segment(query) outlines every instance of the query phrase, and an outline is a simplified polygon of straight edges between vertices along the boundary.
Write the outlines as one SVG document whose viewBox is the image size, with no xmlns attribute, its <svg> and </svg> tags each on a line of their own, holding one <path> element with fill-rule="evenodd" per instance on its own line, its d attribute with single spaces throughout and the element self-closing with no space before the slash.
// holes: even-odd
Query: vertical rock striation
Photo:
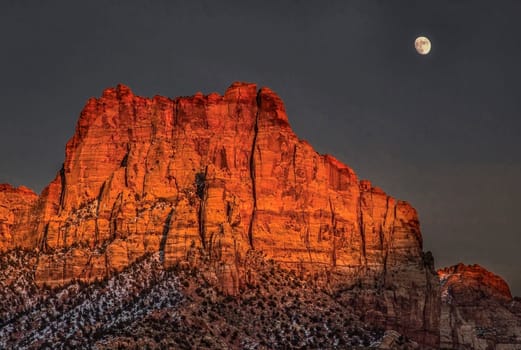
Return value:
<svg viewBox="0 0 521 350">
<path fill-rule="evenodd" d="M 16 188 L 6 184 L 0 184 L 0 253 L 9 250 L 19 245 L 20 241 L 18 235 L 19 232 L 27 232 L 31 229 L 29 225 L 30 220 L 31 209 L 39 197 L 31 190 L 23 186 Z"/>
<path fill-rule="evenodd" d="M 145 98 L 134 95 L 130 89 L 122 85 L 105 90 L 100 98 L 90 99 L 81 114 L 74 136 L 67 144 L 65 160 L 61 170 L 29 210 L 24 211 L 9 232 L 20 237 L 19 246 L 40 249 L 36 273 L 37 282 L 54 286 L 62 285 L 73 279 L 92 280 L 107 277 L 124 268 L 148 252 L 160 251 L 165 266 L 180 263 L 213 265 L 215 283 L 230 294 L 238 293 L 243 283 L 255 281 L 255 272 L 247 262 L 258 252 L 335 290 L 347 302 L 356 304 L 366 319 L 397 330 L 423 343 L 435 346 L 438 342 L 439 289 L 431 255 L 422 253 L 422 240 L 416 211 L 408 203 L 394 199 L 367 181 L 360 181 L 352 170 L 331 156 L 318 154 L 308 143 L 298 138 L 291 129 L 281 99 L 269 89 L 246 83 L 235 83 L 223 94 L 197 95 L 172 99 L 158 96 Z"/>
</svg>

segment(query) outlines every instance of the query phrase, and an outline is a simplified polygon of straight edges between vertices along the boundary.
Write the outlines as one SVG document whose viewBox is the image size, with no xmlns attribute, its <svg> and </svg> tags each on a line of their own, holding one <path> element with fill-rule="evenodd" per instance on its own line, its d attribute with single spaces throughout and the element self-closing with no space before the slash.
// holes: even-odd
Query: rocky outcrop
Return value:
<svg viewBox="0 0 521 350">
<path fill-rule="evenodd" d="M 442 301 L 440 327 L 441 347 L 451 349 L 521 349 L 521 309 L 519 300 L 513 299 L 508 285 L 502 278 L 490 272 L 478 265 L 470 265 L 459 264 L 438 271 L 442 288 Z"/>
<path fill-rule="evenodd" d="M 398 331 L 424 344 L 436 345 L 438 341 L 439 287 L 431 256 L 422 252 L 422 240 L 416 211 L 408 203 L 394 199 L 367 181 L 360 181 L 354 171 L 331 156 L 318 154 L 308 143 L 298 138 L 291 129 L 281 99 L 268 88 L 257 89 L 255 84 L 235 83 L 223 94 L 197 95 L 172 99 L 158 96 L 150 99 L 137 96 L 123 85 L 105 90 L 100 98 L 90 99 L 81 114 L 74 136 L 67 144 L 64 166 L 30 210 L 30 219 L 16 231 L 20 247 L 40 249 L 35 279 L 39 283 L 57 287 L 75 279 L 90 281 L 111 276 L 147 253 L 158 251 L 165 266 L 176 264 L 210 264 L 213 268 L 213 281 L 228 293 L 236 294 L 245 283 L 256 283 L 256 270 L 248 263 L 254 251 L 335 290 L 346 303 L 355 304 L 366 320 Z"/>
<path fill-rule="evenodd" d="M 512 300 L 512 296 L 508 284 L 500 277 L 490 272 L 479 265 L 466 265 L 460 264 L 438 270 L 440 280 L 444 287 L 443 291 L 449 292 L 452 297 L 457 299 L 461 303 L 472 304 L 485 297 L 501 302 L 508 302 Z"/>
<path fill-rule="evenodd" d="M 32 220 L 29 216 L 30 210 L 39 197 L 31 190 L 23 186 L 16 188 L 6 184 L 0 184 L 0 252 L 4 252 L 13 248 L 19 244 L 17 234 L 20 232 L 28 232 L 30 228 L 29 222 Z"/>
</svg>

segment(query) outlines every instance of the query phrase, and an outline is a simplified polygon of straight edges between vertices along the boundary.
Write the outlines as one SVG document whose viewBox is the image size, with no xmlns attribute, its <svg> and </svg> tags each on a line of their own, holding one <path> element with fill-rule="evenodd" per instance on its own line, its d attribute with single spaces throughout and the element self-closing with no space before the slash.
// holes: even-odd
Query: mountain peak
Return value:
<svg viewBox="0 0 521 350">
<path fill-rule="evenodd" d="M 499 300 L 508 301 L 512 300 L 512 295 L 509 287 L 505 280 L 481 266 L 477 264 L 467 265 L 461 263 L 438 270 L 438 274 L 444 288 L 451 291 L 451 293 L 459 293 L 467 295 L 470 293 L 480 292 L 478 297 L 484 296 L 495 298 Z"/>
<path fill-rule="evenodd" d="M 395 327 L 424 344 L 437 344 L 437 278 L 424 263 L 417 212 L 407 203 L 394 199 L 367 182 L 361 183 L 352 169 L 331 156 L 318 154 L 309 143 L 300 140 L 290 127 L 282 99 L 271 89 L 250 83 L 234 82 L 222 96 L 215 94 L 173 98 L 136 96 L 124 84 L 104 90 L 100 98 L 90 99 L 81 113 L 74 136 L 67 144 L 63 167 L 35 204 L 18 215 L 20 223 L 12 226 L 11 233 L 21 240 L 7 240 L 2 249 L 9 250 L 23 242 L 24 247 L 39 250 L 34 276 L 37 284 L 59 287 L 78 279 L 87 282 L 107 278 L 120 272 L 148 254 L 158 251 L 165 268 L 182 264 L 208 268 L 217 288 L 227 294 L 238 295 L 245 286 L 261 283 L 254 262 L 260 258 L 271 259 L 287 269 L 312 279 L 317 285 L 346 289 L 362 287 L 375 291 L 362 308 L 372 309 L 367 315 L 382 327 Z M 387 299 L 382 302 L 375 299 L 383 291 L 399 294 L 401 300 Z"/>
<path fill-rule="evenodd" d="M 114 87 L 110 87 L 103 90 L 102 96 L 103 98 L 107 98 L 120 99 L 126 97 L 128 98 L 134 96 L 134 95 L 131 89 L 127 86 L 123 84 L 119 83 Z"/>
</svg>

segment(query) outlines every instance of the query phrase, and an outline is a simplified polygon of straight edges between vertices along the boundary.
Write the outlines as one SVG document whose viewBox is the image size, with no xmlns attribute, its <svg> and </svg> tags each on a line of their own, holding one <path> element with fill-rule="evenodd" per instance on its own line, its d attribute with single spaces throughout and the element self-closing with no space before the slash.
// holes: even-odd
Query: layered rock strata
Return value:
<svg viewBox="0 0 521 350">
<path fill-rule="evenodd" d="M 100 98 L 91 98 L 82 112 L 73 138 L 67 143 L 65 161 L 61 170 L 30 209 L 17 212 L 14 225 L 9 226 L 9 234 L 18 238 L 1 243 L 8 249 L 16 246 L 40 250 L 35 276 L 38 283 L 57 287 L 75 279 L 89 281 L 108 277 L 124 268 L 148 252 L 160 251 L 162 262 L 167 266 L 178 263 L 211 264 L 214 272 L 211 278 L 225 291 L 236 295 L 244 283 L 256 283 L 256 271 L 250 267 L 249 260 L 258 253 L 336 290 L 357 295 L 349 300 L 372 312 L 363 312 L 365 319 L 397 330 L 424 344 L 436 345 L 438 341 L 439 287 L 431 256 L 422 252 L 422 240 L 416 211 L 408 203 L 394 199 L 367 181 L 360 181 L 354 171 L 331 156 L 318 154 L 311 146 L 293 133 L 280 98 L 268 88 L 257 89 L 255 84 L 235 83 L 222 96 L 216 93 L 171 99 L 159 96 L 145 98 L 134 95 L 130 89 L 122 85 L 105 90 Z"/>
</svg>

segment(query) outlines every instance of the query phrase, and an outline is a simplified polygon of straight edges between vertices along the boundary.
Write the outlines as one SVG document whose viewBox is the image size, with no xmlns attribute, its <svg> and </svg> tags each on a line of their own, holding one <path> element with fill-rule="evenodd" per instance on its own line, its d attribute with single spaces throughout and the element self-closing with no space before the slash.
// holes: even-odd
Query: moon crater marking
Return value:
<svg viewBox="0 0 521 350">
<path fill-rule="evenodd" d="M 421 36 L 416 38 L 414 43 L 416 51 L 421 55 L 426 55 L 430 52 L 431 48 L 431 44 L 430 40 L 426 37 L 425 36 Z"/>
</svg>

